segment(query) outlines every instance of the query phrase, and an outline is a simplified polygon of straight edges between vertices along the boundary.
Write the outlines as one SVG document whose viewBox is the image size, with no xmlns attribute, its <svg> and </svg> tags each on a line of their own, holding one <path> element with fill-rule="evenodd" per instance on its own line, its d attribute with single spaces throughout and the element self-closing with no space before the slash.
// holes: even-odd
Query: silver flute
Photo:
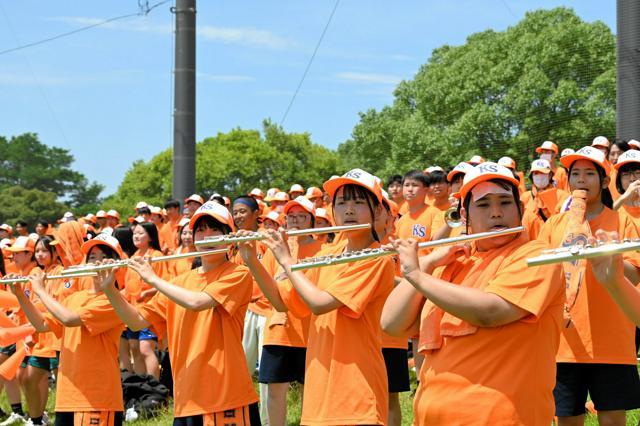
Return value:
<svg viewBox="0 0 640 426">
<path fill-rule="evenodd" d="M 91 264 L 79 265 L 70 267 L 61 271 L 62 276 L 74 275 L 80 273 L 88 273 L 117 268 L 127 267 L 130 261 L 128 258 L 110 263 L 98 265 Z M 179 259 L 204 256 L 208 255 L 227 252 L 227 249 L 217 249 L 215 250 L 199 251 L 163 256 L 148 258 L 149 262 L 153 263 L 176 260 Z"/>
<path fill-rule="evenodd" d="M 319 267 L 329 266 L 344 263 L 348 263 L 384 256 L 397 254 L 397 250 L 381 248 L 376 248 L 350 252 L 346 252 L 335 256 L 324 256 L 302 259 L 291 267 L 291 271 L 296 271 Z M 497 231 L 491 231 L 454 237 L 438 240 L 419 243 L 418 246 L 421 249 L 431 248 L 491 238 L 524 232 L 524 227 L 520 226 Z"/>
<path fill-rule="evenodd" d="M 229 235 L 225 235 L 209 237 L 195 242 L 194 245 L 197 247 L 204 246 L 204 247 L 217 245 L 238 243 L 243 242 L 264 240 L 266 236 L 259 232 L 254 232 L 249 235 L 243 236 Z M 286 231 L 287 235 L 291 237 L 342 232 L 365 229 L 371 229 L 371 224 L 358 224 L 356 225 L 350 225 L 327 227 L 313 228 L 298 230 L 292 230 Z"/>
<path fill-rule="evenodd" d="M 94 272 L 82 272 L 80 273 L 67 274 L 59 275 L 45 275 L 45 280 L 66 279 L 76 278 L 83 277 L 96 277 L 98 274 Z M 10 285 L 20 283 L 26 283 L 30 281 L 30 279 L 26 277 L 21 277 L 17 278 L 0 279 L 0 284 L 5 284 Z"/>
<path fill-rule="evenodd" d="M 529 267 L 556 263 L 569 262 L 580 259 L 587 259 L 605 256 L 632 251 L 640 251 L 640 240 L 625 240 L 621 242 L 616 241 L 605 243 L 600 243 L 596 245 L 576 245 L 543 251 L 539 256 L 527 259 L 527 265 Z"/>
</svg>

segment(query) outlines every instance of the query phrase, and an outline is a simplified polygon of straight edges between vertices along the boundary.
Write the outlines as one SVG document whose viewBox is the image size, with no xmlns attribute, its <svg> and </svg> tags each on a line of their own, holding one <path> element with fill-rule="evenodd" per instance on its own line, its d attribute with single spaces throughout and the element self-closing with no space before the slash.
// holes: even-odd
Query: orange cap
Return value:
<svg viewBox="0 0 640 426">
<path fill-rule="evenodd" d="M 4 223 L 0 225 L 0 229 L 4 230 L 10 233 L 10 234 L 13 233 L 13 228 L 9 225 L 5 223 Z"/>
<path fill-rule="evenodd" d="M 264 199 L 264 194 L 262 190 L 258 188 L 254 188 L 246 195 L 250 196 L 255 197 L 262 199 Z"/>
<path fill-rule="evenodd" d="M 444 172 L 444 170 L 442 167 L 438 166 L 430 166 L 423 171 L 423 173 L 428 174 L 429 174 L 435 171 L 439 171 Z"/>
<path fill-rule="evenodd" d="M 640 142 L 634 139 L 632 139 L 628 141 L 628 145 L 633 148 L 637 150 L 640 150 Z"/>
<path fill-rule="evenodd" d="M 296 206 L 302 207 L 303 209 L 314 217 L 315 217 L 315 211 L 313 203 L 305 197 L 301 196 L 297 196 L 294 200 L 289 201 L 284 207 L 283 213 L 286 215 L 290 209 Z"/>
<path fill-rule="evenodd" d="M 469 163 L 473 163 L 478 164 L 485 162 L 486 160 L 482 157 L 478 155 L 473 155 L 470 160 L 466 161 Z"/>
<path fill-rule="evenodd" d="M 623 165 L 631 163 L 640 163 L 640 151 L 631 149 L 621 154 L 618 158 L 617 162 L 614 166 L 615 170 L 619 170 Z"/>
<path fill-rule="evenodd" d="M 305 196 L 307 199 L 320 198 L 323 196 L 322 190 L 316 187 L 309 187 L 306 192 Z"/>
<path fill-rule="evenodd" d="M 554 152 L 556 154 L 558 154 L 558 147 L 554 142 L 550 141 L 544 141 L 541 146 L 537 147 L 535 151 L 538 153 L 541 153 L 543 149 L 544 150 L 550 150 Z"/>
<path fill-rule="evenodd" d="M 264 201 L 270 202 L 272 200 L 276 193 L 281 192 L 279 188 L 275 187 L 273 187 L 268 189 L 266 195 L 264 199 Z"/>
<path fill-rule="evenodd" d="M 204 200 L 200 195 L 196 194 L 192 194 L 192 195 L 185 199 L 184 202 L 185 204 L 191 201 L 197 202 L 198 203 L 202 205 L 204 204 Z"/>
<path fill-rule="evenodd" d="M 12 252 L 22 252 L 20 251 L 35 252 L 35 242 L 32 238 L 25 236 L 20 236 L 15 239 L 13 244 L 9 247 L 5 249 Z"/>
<path fill-rule="evenodd" d="M 157 206 L 149 206 L 151 214 L 154 214 L 158 215 L 163 216 L 166 214 L 163 212 L 163 209 Z"/>
<path fill-rule="evenodd" d="M 83 243 L 81 247 L 82 252 L 87 255 L 94 246 L 101 245 L 107 246 L 115 251 L 121 259 L 125 258 L 125 257 L 118 240 L 116 238 L 109 235 L 105 233 L 101 233 L 93 238 Z"/>
<path fill-rule="evenodd" d="M 104 210 L 100 210 L 96 212 L 96 218 L 106 218 L 106 212 Z"/>
<path fill-rule="evenodd" d="M 514 170 L 516 169 L 516 164 L 515 160 L 510 157 L 506 156 L 502 156 L 498 161 L 497 164 L 498 164 L 507 168 Z"/>
<path fill-rule="evenodd" d="M 446 179 L 450 182 L 452 182 L 455 176 L 456 175 L 462 173 L 460 174 L 465 174 L 474 167 L 473 166 L 466 162 L 461 162 L 453 168 L 448 174 Z"/>
<path fill-rule="evenodd" d="M 150 207 L 147 203 L 143 201 L 140 201 L 136 204 L 135 209 L 136 210 L 146 207 Z"/>
<path fill-rule="evenodd" d="M 96 217 L 94 214 L 90 213 L 84 217 L 85 220 L 90 222 L 94 224 L 97 222 Z"/>
<path fill-rule="evenodd" d="M 304 193 L 304 188 L 299 184 L 293 184 L 290 189 L 289 192 L 297 192 Z"/>
<path fill-rule="evenodd" d="M 333 224 L 333 221 L 327 210 L 323 208 L 318 208 L 315 210 L 316 218 L 322 218 L 326 220 L 331 224 Z"/>
<path fill-rule="evenodd" d="M 113 209 L 111 209 L 106 213 L 105 217 L 110 217 L 115 218 L 118 220 L 120 220 L 120 216 L 119 212 Z"/>
<path fill-rule="evenodd" d="M 190 220 L 189 227 L 193 230 L 196 221 L 199 218 L 206 215 L 210 216 L 221 223 L 229 226 L 232 231 L 235 229 L 233 219 L 230 214 L 228 209 L 224 206 L 216 202 L 209 201 L 198 208 Z"/>
<path fill-rule="evenodd" d="M 566 148 L 564 149 L 563 149 L 560 155 L 562 157 L 575 153 L 575 150 L 571 148 Z"/>
<path fill-rule="evenodd" d="M 282 192 L 277 192 L 271 199 L 271 201 L 289 201 L 290 199 L 288 194 L 284 192 L 280 191 Z"/>
<path fill-rule="evenodd" d="M 608 148 L 610 147 L 610 143 L 608 139 L 606 137 L 602 136 L 598 136 L 593 139 L 591 146 L 599 146 L 603 147 Z"/>
<path fill-rule="evenodd" d="M 537 159 L 532 162 L 530 172 L 540 172 L 545 173 L 547 174 L 551 172 L 551 168 L 550 164 L 547 160 L 543 159 Z"/>
<path fill-rule="evenodd" d="M 602 167 L 607 175 L 609 174 L 609 169 L 605 162 L 605 155 L 603 152 L 592 146 L 586 146 L 573 153 L 560 158 L 560 162 L 565 168 L 569 169 L 574 162 L 580 160 L 587 160 L 592 162 Z"/>
<path fill-rule="evenodd" d="M 382 194 L 378 179 L 366 171 L 357 168 L 349 171 L 340 177 L 336 177 L 328 180 L 322 186 L 332 199 L 335 195 L 336 191 L 342 186 L 352 184 L 360 186 L 372 192 L 380 203 L 382 200 Z"/>
<path fill-rule="evenodd" d="M 267 219 L 271 220 L 279 224 L 280 226 L 284 225 L 284 216 L 273 210 L 268 213 L 260 216 L 261 220 L 263 221 Z"/>
<path fill-rule="evenodd" d="M 505 167 L 492 162 L 486 162 L 477 165 L 467 172 L 464 177 L 463 184 L 459 191 L 461 199 L 465 199 L 466 195 L 477 185 L 483 182 L 495 179 L 504 180 L 518 187 L 519 183 L 510 170 Z"/>
</svg>

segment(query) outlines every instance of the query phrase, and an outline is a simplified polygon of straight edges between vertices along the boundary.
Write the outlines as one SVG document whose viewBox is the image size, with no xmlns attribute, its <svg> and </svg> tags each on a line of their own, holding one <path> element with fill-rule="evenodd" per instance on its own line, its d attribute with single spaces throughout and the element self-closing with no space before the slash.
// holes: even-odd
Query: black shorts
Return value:
<svg viewBox="0 0 640 426">
<path fill-rule="evenodd" d="M 123 412 L 94 412 L 96 413 L 86 412 L 85 415 L 80 417 L 79 420 L 82 425 L 92 425 L 119 426 L 123 426 Z M 54 426 L 68 426 L 76 424 L 75 421 L 75 412 L 56 412 Z M 95 414 L 95 418 L 92 418 L 92 414 Z"/>
<path fill-rule="evenodd" d="M 410 390 L 410 384 L 408 362 L 408 354 L 407 349 L 389 348 L 382 348 L 382 354 L 384 358 L 387 373 L 388 383 L 388 392 L 391 393 L 405 392 Z"/>
<path fill-rule="evenodd" d="M 204 420 L 203 415 L 192 415 L 194 416 L 180 417 L 174 418 L 173 426 L 204 426 Z M 249 419 L 245 419 L 245 421 L 239 423 L 235 422 L 230 424 L 257 426 L 261 426 L 260 414 L 259 413 L 258 402 L 249 405 Z M 216 422 L 221 426 L 224 426 L 224 418 L 220 422 Z"/>
<path fill-rule="evenodd" d="M 10 356 L 14 354 L 16 351 L 16 345 L 15 343 L 8 346 L 2 347 L 0 347 L 0 353 L 3 354 Z"/>
<path fill-rule="evenodd" d="M 297 381 L 303 385 L 304 381 L 306 355 L 306 348 L 275 345 L 264 345 L 259 366 L 259 376 L 258 381 L 261 383 L 284 383 Z"/>
<path fill-rule="evenodd" d="M 611 364 L 563 363 L 557 363 L 557 370 L 556 385 L 553 392 L 556 409 L 556 416 L 577 416 L 585 413 L 585 403 L 589 394 L 594 404 L 594 408 L 599 411 L 628 410 L 640 408 L 640 379 L 635 365 Z"/>
</svg>

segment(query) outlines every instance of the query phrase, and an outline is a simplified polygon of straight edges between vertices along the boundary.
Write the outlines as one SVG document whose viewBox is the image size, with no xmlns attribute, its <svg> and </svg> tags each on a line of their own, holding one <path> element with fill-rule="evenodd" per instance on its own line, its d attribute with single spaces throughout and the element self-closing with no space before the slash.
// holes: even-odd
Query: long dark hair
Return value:
<svg viewBox="0 0 640 426">
<path fill-rule="evenodd" d="M 43 243 L 42 244 L 46 250 L 50 253 L 52 259 L 52 263 L 54 262 L 57 256 L 57 250 L 55 246 L 50 243 L 54 241 L 54 238 L 48 235 L 46 235 L 41 237 L 36 241 L 35 248 L 39 243 Z M 39 267 L 43 267 L 43 265 L 38 264 Z M 34 258 L 35 256 L 35 250 L 34 252 Z"/>
<path fill-rule="evenodd" d="M 143 222 L 136 225 L 137 226 L 141 226 L 146 231 L 149 236 L 149 247 L 160 252 L 161 250 L 159 242 L 159 238 L 157 228 L 155 224 L 150 222 Z"/>
<path fill-rule="evenodd" d="M 613 199 L 610 190 L 606 187 L 603 186 L 603 182 L 607 175 L 605 169 L 599 165 L 592 161 L 591 161 L 595 168 L 599 176 L 599 179 L 601 191 L 601 200 L 602 204 L 610 209 L 613 209 Z M 570 166 L 568 172 L 569 178 L 570 180 L 571 172 L 575 164 L 575 160 Z"/>
<path fill-rule="evenodd" d="M 133 241 L 133 233 L 131 227 L 127 226 L 122 226 L 114 229 L 112 235 L 112 236 L 118 240 L 121 247 L 124 253 L 126 253 L 128 257 L 132 257 L 136 250 L 135 244 L 134 246 Z"/>
</svg>

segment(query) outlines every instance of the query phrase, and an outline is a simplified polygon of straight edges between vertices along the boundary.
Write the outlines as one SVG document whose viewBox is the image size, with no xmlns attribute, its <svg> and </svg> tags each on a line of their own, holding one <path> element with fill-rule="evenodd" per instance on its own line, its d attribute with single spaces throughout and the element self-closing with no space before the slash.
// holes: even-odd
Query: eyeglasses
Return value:
<svg viewBox="0 0 640 426">
<path fill-rule="evenodd" d="M 290 213 L 286 215 L 287 220 L 298 222 L 305 222 L 308 218 L 310 216 L 306 213 Z"/>
<path fill-rule="evenodd" d="M 640 170 L 636 170 L 634 171 L 624 172 L 620 174 L 621 179 L 630 179 L 639 180 L 640 178 Z"/>
</svg>

